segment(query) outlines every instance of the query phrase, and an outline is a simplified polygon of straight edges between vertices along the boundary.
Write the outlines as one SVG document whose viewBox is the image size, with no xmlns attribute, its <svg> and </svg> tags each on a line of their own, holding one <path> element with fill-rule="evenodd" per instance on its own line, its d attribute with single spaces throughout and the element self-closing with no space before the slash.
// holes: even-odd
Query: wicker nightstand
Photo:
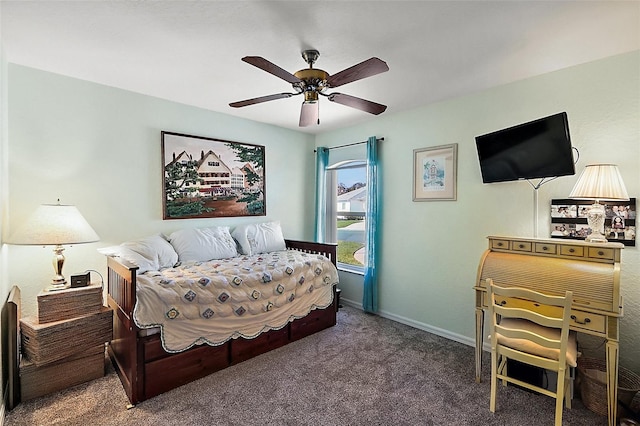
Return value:
<svg viewBox="0 0 640 426">
<path fill-rule="evenodd" d="M 22 358 L 20 365 L 21 399 L 27 400 L 104 376 L 104 354 L 105 344 L 112 339 L 113 311 L 102 304 L 102 286 L 98 284 L 52 292 L 41 292 L 38 296 L 38 316 L 25 318 L 20 321 L 22 344 Z"/>
</svg>

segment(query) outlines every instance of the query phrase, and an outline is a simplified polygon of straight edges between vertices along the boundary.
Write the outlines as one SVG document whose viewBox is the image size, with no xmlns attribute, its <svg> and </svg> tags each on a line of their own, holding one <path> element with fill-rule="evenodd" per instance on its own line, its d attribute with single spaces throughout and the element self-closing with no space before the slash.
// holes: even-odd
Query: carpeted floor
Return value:
<svg viewBox="0 0 640 426">
<path fill-rule="evenodd" d="M 127 399 L 117 376 L 111 367 L 105 377 L 49 396 L 22 403 L 8 414 L 4 424 L 11 425 L 348 425 L 552 425 L 554 417 L 554 399 L 512 387 L 499 387 L 497 413 L 489 412 L 489 356 L 484 356 L 482 384 L 474 381 L 474 352 L 472 348 L 347 306 L 339 312 L 337 326 L 156 397 L 127 410 Z M 573 408 L 564 410 L 563 425 L 606 425 L 606 418 L 587 410 L 579 399 L 574 399 Z"/>
</svg>

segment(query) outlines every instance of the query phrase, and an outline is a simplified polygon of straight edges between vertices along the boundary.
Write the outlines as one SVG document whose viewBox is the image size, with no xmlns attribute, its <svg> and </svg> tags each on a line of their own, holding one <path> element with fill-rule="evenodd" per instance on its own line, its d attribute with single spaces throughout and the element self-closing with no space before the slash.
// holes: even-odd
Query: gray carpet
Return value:
<svg viewBox="0 0 640 426">
<path fill-rule="evenodd" d="M 474 348 L 345 306 L 339 313 L 337 326 L 146 401 L 130 410 L 126 409 L 127 399 L 117 376 L 111 367 L 105 377 L 49 396 L 22 403 L 8 414 L 4 424 L 11 425 L 352 425 L 552 425 L 554 417 L 554 399 L 512 387 L 499 387 L 497 413 L 489 412 L 489 356 L 484 356 L 482 384 L 474 381 Z M 606 418 L 587 410 L 579 399 L 574 399 L 573 408 L 564 410 L 563 425 L 606 425 Z"/>
</svg>

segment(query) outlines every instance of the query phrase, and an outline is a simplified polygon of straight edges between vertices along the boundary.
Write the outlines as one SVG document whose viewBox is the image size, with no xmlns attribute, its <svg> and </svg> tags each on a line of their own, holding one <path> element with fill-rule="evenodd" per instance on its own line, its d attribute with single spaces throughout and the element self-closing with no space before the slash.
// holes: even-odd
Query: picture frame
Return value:
<svg viewBox="0 0 640 426">
<path fill-rule="evenodd" d="M 413 201 L 455 201 L 457 198 L 457 153 L 458 143 L 417 149 L 413 149 Z"/>
<path fill-rule="evenodd" d="M 587 213 L 593 204 L 593 200 L 557 199 L 551 199 L 550 226 L 550 237 L 555 238 L 579 240 L 584 240 L 592 232 L 587 222 Z M 601 201 L 605 211 L 604 235 L 609 242 L 618 242 L 628 246 L 636 246 L 636 198 L 631 198 L 627 201 Z"/>
<path fill-rule="evenodd" d="M 162 143 L 163 219 L 183 219 L 252 216 L 266 216 L 265 150 L 264 146 L 214 138 L 162 131 L 161 136 Z"/>
</svg>

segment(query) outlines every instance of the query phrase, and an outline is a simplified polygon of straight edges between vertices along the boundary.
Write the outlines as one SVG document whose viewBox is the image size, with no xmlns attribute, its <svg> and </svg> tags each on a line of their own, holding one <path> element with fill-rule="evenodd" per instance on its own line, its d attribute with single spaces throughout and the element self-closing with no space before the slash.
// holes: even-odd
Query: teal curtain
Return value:
<svg viewBox="0 0 640 426">
<path fill-rule="evenodd" d="M 378 233 L 380 222 L 380 213 L 378 171 L 378 165 L 377 138 L 374 135 L 367 140 L 367 194 L 365 231 L 366 235 L 366 263 L 364 280 L 363 299 L 363 308 L 365 312 L 375 313 L 378 309 L 377 257 Z"/>
<path fill-rule="evenodd" d="M 316 207 L 315 222 L 315 242 L 325 242 L 326 234 L 326 183 L 326 169 L 328 165 L 329 149 L 325 147 L 319 147 L 316 151 L 316 198 L 315 203 Z"/>
</svg>

